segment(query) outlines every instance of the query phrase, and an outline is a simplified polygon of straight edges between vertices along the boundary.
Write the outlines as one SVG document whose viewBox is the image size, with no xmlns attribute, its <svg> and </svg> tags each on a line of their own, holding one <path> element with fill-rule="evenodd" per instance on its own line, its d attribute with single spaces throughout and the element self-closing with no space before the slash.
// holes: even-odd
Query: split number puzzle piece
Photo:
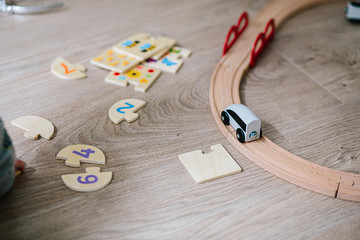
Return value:
<svg viewBox="0 0 360 240">
<path fill-rule="evenodd" d="M 165 49 L 170 49 L 167 44 L 170 40 L 168 41 L 161 37 L 159 41 L 155 38 L 153 38 L 148 34 L 144 33 L 140 33 L 132 36 L 116 44 L 113 48 L 115 51 L 130 55 L 141 61 L 143 61 L 153 56 L 161 51 Z M 166 52 L 168 50 L 165 50 L 165 54 Z"/>
<path fill-rule="evenodd" d="M 152 68 L 141 65 L 139 65 L 136 67 L 124 74 L 118 73 L 120 72 L 115 72 L 113 71 L 109 73 L 105 79 L 106 82 L 114 84 L 119 86 L 123 86 L 123 87 L 128 85 L 128 83 L 135 85 L 135 90 L 138 91 L 142 92 L 146 92 L 149 87 L 155 82 L 161 73 L 161 71 L 157 69 Z"/>
<path fill-rule="evenodd" d="M 191 51 L 187 49 L 178 47 L 174 47 L 174 48 L 170 50 L 167 54 L 160 59 L 159 60 L 151 59 L 146 60 L 144 63 L 146 66 L 160 69 L 163 71 L 172 73 L 176 73 L 181 67 L 183 63 L 183 59 L 189 58 L 190 54 L 191 56 Z"/>
<path fill-rule="evenodd" d="M 143 107 L 146 103 L 146 102 L 141 100 L 135 99 L 127 99 L 114 103 L 108 112 L 109 117 L 113 123 L 118 124 L 125 119 L 127 122 L 131 122 L 136 120 L 139 116 L 136 112 L 138 110 Z"/>
<path fill-rule="evenodd" d="M 71 80 L 79 79 L 87 77 L 88 76 L 84 73 L 86 69 L 83 65 L 79 64 L 77 65 L 73 65 L 62 57 L 58 57 L 52 62 L 51 67 L 53 74 L 59 77 L 64 79 Z"/>
<path fill-rule="evenodd" d="M 219 178 L 238 173 L 242 171 L 242 169 L 231 156 L 221 144 L 217 144 L 210 147 L 212 152 L 207 154 L 203 154 L 201 150 L 198 150 L 178 155 L 179 159 L 197 183 L 201 183 L 213 180 Z"/>
<path fill-rule="evenodd" d="M 85 169 L 87 173 L 77 174 L 71 174 L 63 175 L 61 176 L 64 183 L 67 187 L 75 191 L 84 192 L 88 192 L 98 190 L 107 186 L 110 182 L 112 178 L 112 172 L 100 172 L 100 168 L 98 167 L 89 167 Z"/>
<path fill-rule="evenodd" d="M 41 137 L 45 138 L 49 140 L 53 137 L 55 132 L 55 128 L 53 124 L 48 120 L 37 116 L 23 116 L 12 121 L 11 124 L 27 131 L 24 134 L 25 137 L 31 139 L 36 140 L 40 138 Z"/>
<path fill-rule="evenodd" d="M 139 64 L 140 61 L 135 58 L 123 53 L 118 53 L 111 49 L 108 49 L 108 50 L 102 53 L 94 58 L 90 60 L 91 63 L 99 67 L 112 71 L 121 72 L 121 73 L 125 72 Z"/>
<path fill-rule="evenodd" d="M 92 163 L 97 164 L 105 164 L 105 156 L 103 152 L 98 148 L 93 146 L 80 144 L 78 145 L 72 145 L 67 147 L 63 149 L 57 154 L 56 158 L 62 160 L 66 160 L 65 165 L 72 167 L 80 167 L 80 162 Z"/>
</svg>

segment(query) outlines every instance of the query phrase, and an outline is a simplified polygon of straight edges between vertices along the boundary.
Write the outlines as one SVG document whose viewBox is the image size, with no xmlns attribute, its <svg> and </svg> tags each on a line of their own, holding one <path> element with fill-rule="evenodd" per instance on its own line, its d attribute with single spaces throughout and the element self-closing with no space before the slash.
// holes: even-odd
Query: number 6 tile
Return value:
<svg viewBox="0 0 360 240">
<path fill-rule="evenodd" d="M 95 191 L 103 188 L 107 186 L 110 182 L 112 178 L 112 172 L 100 172 L 100 168 L 98 167 L 89 167 L 85 169 L 87 173 L 75 174 L 71 174 L 63 175 L 61 176 L 64 183 L 67 187 L 75 191 L 82 192 L 86 192 Z"/>
</svg>

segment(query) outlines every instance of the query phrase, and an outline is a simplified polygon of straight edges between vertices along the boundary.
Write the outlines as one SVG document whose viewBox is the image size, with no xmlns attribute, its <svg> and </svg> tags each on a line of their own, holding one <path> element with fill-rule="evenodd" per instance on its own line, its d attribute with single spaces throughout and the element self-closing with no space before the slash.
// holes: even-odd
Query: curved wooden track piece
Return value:
<svg viewBox="0 0 360 240">
<path fill-rule="evenodd" d="M 231 104 L 236 103 L 240 103 L 240 97 L 239 92 L 241 80 L 246 73 L 249 67 L 251 48 L 257 36 L 264 28 L 269 19 L 273 18 L 278 28 L 286 19 L 300 11 L 316 5 L 334 1 L 324 0 L 305 0 L 301 1 L 293 0 L 275 0 L 259 12 L 257 16 L 251 21 L 247 29 L 241 37 L 221 60 L 216 67 L 212 77 L 210 89 L 210 103 L 213 116 L 220 130 L 230 143 L 244 155 L 259 166 L 273 174 L 291 183 L 309 190 L 329 196 L 354 201 L 360 202 L 360 175 L 343 172 L 324 167 L 301 158 L 281 148 L 264 136 L 259 140 L 243 144 L 238 141 L 235 135 L 233 128 L 225 126 L 221 120 L 221 111 Z"/>
</svg>

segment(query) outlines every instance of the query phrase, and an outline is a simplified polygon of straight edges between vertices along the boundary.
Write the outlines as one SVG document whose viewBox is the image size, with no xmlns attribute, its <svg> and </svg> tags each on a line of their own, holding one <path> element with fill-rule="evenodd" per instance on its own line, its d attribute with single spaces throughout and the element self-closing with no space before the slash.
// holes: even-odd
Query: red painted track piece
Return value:
<svg viewBox="0 0 360 240">
<path fill-rule="evenodd" d="M 270 19 L 267 24 L 265 28 L 264 32 L 260 33 L 259 34 L 256 39 L 252 49 L 250 63 L 249 67 L 251 68 L 255 67 L 256 63 L 257 60 L 260 54 L 261 54 L 268 44 L 274 37 L 275 27 L 275 23 L 274 19 Z M 259 47 L 258 45 L 259 41 L 261 41 L 261 45 Z"/>
<path fill-rule="evenodd" d="M 225 41 L 223 49 L 223 56 L 225 55 L 235 42 L 242 33 L 246 28 L 248 24 L 248 16 L 247 12 L 243 12 L 240 16 L 238 20 L 237 25 L 232 25 L 231 28 L 230 28 Z M 229 43 L 228 43 L 232 34 L 233 36 L 233 38 L 229 45 Z"/>
</svg>

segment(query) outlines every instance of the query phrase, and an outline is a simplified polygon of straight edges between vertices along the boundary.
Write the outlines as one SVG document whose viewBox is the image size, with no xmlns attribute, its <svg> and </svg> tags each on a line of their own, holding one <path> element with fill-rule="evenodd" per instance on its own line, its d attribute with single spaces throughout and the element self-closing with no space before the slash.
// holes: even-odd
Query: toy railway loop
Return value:
<svg viewBox="0 0 360 240">
<path fill-rule="evenodd" d="M 262 32 L 270 19 L 274 19 L 277 26 L 281 25 L 288 18 L 300 11 L 313 6 L 334 1 L 324 0 L 305 0 L 301 1 L 293 0 L 275 0 L 261 10 L 253 20 L 249 24 L 246 29 L 241 35 L 241 39 L 233 44 L 226 54 L 217 65 L 212 76 L 210 90 L 210 100 L 211 110 L 216 123 L 222 133 L 232 145 L 246 157 L 262 168 L 275 175 L 291 183 L 309 190 L 329 196 L 341 199 L 360 202 L 360 175 L 348 173 L 324 167 L 301 158 L 283 149 L 264 136 L 258 140 L 251 142 L 242 144 L 237 139 L 233 128 L 225 126 L 221 119 L 221 112 L 228 106 L 235 103 L 240 103 L 240 97 L 239 92 L 241 79 L 247 72 L 251 58 L 251 47 L 258 35 Z"/>
</svg>

